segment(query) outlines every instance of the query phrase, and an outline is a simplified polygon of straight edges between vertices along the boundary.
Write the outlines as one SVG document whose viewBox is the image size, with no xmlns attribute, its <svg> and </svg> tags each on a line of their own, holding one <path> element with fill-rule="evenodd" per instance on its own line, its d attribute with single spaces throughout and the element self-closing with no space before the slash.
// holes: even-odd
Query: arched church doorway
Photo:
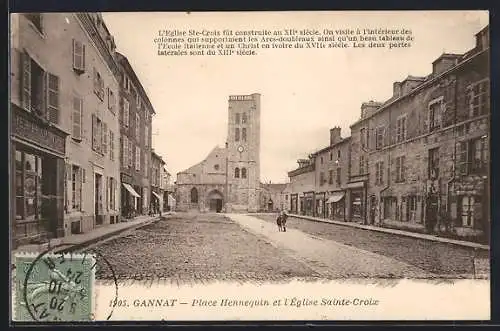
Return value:
<svg viewBox="0 0 500 331">
<path fill-rule="evenodd" d="M 274 205 L 274 204 L 271 198 L 268 200 L 268 211 L 273 211 Z"/>
<path fill-rule="evenodd" d="M 208 195 L 207 200 L 209 207 L 210 212 L 215 212 L 219 213 L 222 211 L 223 205 L 223 195 L 217 190 L 213 190 Z"/>
</svg>

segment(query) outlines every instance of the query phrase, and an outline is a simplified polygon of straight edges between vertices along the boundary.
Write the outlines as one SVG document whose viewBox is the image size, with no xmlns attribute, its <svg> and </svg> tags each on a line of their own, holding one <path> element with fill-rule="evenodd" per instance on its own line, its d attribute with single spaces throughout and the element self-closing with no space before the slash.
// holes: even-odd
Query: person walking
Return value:
<svg viewBox="0 0 500 331">
<path fill-rule="evenodd" d="M 284 233 L 285 231 L 286 233 L 286 223 L 288 215 L 287 215 L 285 211 L 282 211 L 281 218 L 281 225 Z"/>
</svg>

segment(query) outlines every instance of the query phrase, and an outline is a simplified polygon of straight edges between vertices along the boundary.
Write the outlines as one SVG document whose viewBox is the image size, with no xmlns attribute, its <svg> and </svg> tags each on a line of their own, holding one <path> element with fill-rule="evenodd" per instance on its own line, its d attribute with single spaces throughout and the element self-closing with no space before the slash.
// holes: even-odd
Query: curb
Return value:
<svg viewBox="0 0 500 331">
<path fill-rule="evenodd" d="M 396 235 L 417 238 L 415 239 L 427 240 L 447 244 L 451 244 L 464 247 L 489 251 L 490 247 L 487 245 L 472 242 L 460 241 L 461 240 L 443 238 L 431 235 L 424 235 L 416 233 L 396 229 L 392 229 L 373 227 L 369 227 L 361 225 L 356 223 L 348 222 L 342 222 L 317 218 L 309 217 L 308 216 L 292 214 L 290 212 L 289 216 L 310 221 L 330 224 L 334 224 L 342 226 L 346 226 L 350 227 L 357 228 L 364 230 L 381 232 Z M 255 213 L 262 215 L 269 215 L 269 213 Z"/>
<path fill-rule="evenodd" d="M 334 221 L 315 218 L 306 217 L 301 215 L 290 214 L 291 217 L 317 222 L 333 224 L 344 226 L 353 227 L 361 229 L 370 231 L 374 231 L 397 235 L 401 236 L 412 237 L 417 239 L 426 240 L 442 243 L 456 245 L 470 248 L 486 250 L 490 250 L 490 247 L 486 245 L 471 242 L 467 242 L 453 239 L 444 239 L 436 236 L 428 235 L 423 235 L 402 230 L 395 230 L 393 229 L 389 230 L 385 228 L 367 227 L 355 223 L 343 222 L 338 222 Z"/>
<path fill-rule="evenodd" d="M 104 235 L 86 240 L 79 243 L 74 244 L 68 247 L 62 247 L 59 249 L 55 249 L 53 253 L 68 253 L 72 251 L 80 249 L 93 244 L 100 241 L 104 240 L 117 235 L 126 231 L 139 229 L 140 228 L 160 221 L 163 217 L 156 217 L 152 219 L 142 223 L 136 224 L 129 227 L 121 228 L 117 230 L 106 233 Z"/>
</svg>

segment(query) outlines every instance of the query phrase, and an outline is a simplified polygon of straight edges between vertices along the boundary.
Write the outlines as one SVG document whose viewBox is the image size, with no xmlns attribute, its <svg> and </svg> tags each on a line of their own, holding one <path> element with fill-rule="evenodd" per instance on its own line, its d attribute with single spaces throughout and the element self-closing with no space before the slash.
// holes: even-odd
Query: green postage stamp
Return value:
<svg viewBox="0 0 500 331">
<path fill-rule="evenodd" d="M 92 254 L 50 253 L 40 254 L 20 253 L 15 255 L 15 287 L 13 304 L 14 304 L 14 321 L 37 321 L 41 322 L 62 321 L 88 321 L 93 320 L 94 291 L 96 258 Z"/>
</svg>

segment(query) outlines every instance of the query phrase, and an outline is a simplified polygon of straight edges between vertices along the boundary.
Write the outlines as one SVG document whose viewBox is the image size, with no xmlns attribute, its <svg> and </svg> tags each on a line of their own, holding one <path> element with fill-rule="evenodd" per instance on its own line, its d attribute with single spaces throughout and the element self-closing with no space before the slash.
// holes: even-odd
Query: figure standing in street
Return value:
<svg viewBox="0 0 500 331">
<path fill-rule="evenodd" d="M 280 214 L 282 213 L 278 214 L 277 220 L 278 230 L 280 233 L 282 230 L 282 221 L 281 223 L 282 214 Z"/>
<path fill-rule="evenodd" d="M 281 218 L 281 225 L 284 233 L 285 231 L 286 233 L 286 223 L 288 215 L 287 215 L 285 211 L 282 211 Z"/>
</svg>

